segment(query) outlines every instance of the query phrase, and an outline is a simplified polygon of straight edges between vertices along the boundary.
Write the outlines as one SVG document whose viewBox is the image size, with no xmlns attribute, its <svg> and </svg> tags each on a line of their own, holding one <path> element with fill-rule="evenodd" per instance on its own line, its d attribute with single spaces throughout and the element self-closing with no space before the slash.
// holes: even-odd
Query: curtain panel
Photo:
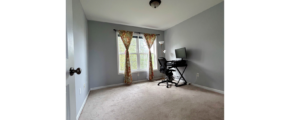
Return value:
<svg viewBox="0 0 290 120">
<path fill-rule="evenodd" d="M 125 71 L 124 81 L 126 84 L 130 84 L 132 83 L 132 79 L 131 70 L 130 64 L 129 49 L 130 44 L 133 36 L 133 32 L 121 30 L 118 31 L 121 38 L 126 49 L 125 52 L 125 69 L 124 73 Z"/>
<path fill-rule="evenodd" d="M 149 78 L 148 76 L 149 80 L 152 80 L 154 76 L 153 72 L 152 59 L 150 48 L 151 48 L 156 38 L 156 34 L 148 34 L 144 33 L 144 38 L 145 36 L 146 41 L 149 51 Z"/>
</svg>

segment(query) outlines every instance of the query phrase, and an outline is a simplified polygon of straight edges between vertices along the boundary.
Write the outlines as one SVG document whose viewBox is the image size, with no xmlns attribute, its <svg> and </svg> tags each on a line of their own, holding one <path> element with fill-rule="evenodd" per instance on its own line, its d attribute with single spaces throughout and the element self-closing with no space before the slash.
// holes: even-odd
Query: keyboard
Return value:
<svg viewBox="0 0 290 120">
<path fill-rule="evenodd" d="M 180 66 L 187 66 L 187 62 L 184 60 L 172 60 L 172 62 L 167 63 L 167 66 L 177 67 Z"/>
</svg>

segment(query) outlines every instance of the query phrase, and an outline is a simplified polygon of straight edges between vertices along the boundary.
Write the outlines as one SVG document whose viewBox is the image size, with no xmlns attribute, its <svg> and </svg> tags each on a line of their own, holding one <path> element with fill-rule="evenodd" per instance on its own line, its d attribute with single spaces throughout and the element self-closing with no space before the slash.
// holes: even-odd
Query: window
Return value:
<svg viewBox="0 0 290 120">
<path fill-rule="evenodd" d="M 131 72 L 146 71 L 150 68 L 148 66 L 149 60 L 148 62 L 149 57 L 148 55 L 149 53 L 147 44 L 143 34 L 135 34 L 134 32 L 133 36 L 129 49 L 129 53 L 131 69 Z M 121 38 L 117 32 L 117 37 L 118 63 L 118 69 L 119 74 L 123 74 L 125 69 L 125 47 Z M 157 68 L 157 59 L 156 44 L 157 38 L 156 38 L 151 48 L 152 62 L 153 70 L 156 70 Z"/>
</svg>

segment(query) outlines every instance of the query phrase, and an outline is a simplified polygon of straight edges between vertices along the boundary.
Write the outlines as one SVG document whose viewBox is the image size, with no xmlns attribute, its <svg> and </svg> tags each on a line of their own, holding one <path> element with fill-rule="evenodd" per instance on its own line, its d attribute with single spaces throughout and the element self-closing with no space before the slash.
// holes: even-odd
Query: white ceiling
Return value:
<svg viewBox="0 0 290 120">
<path fill-rule="evenodd" d="M 224 0 L 161 0 L 161 5 L 155 9 L 148 5 L 150 0 L 80 0 L 86 16 L 88 20 L 91 20 L 112 23 L 126 25 L 159 30 L 165 30 L 177 24 L 182 22 L 187 19 L 203 11 L 208 9 L 213 6 L 223 1 Z"/>
</svg>

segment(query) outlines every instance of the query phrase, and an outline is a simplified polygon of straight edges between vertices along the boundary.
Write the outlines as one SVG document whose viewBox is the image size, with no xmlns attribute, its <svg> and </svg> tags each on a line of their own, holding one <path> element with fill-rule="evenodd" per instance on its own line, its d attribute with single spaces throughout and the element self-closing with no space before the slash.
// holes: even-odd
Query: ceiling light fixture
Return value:
<svg viewBox="0 0 290 120">
<path fill-rule="evenodd" d="M 156 8 L 161 4 L 161 0 L 151 0 L 149 3 L 149 4 L 151 7 Z"/>
</svg>

